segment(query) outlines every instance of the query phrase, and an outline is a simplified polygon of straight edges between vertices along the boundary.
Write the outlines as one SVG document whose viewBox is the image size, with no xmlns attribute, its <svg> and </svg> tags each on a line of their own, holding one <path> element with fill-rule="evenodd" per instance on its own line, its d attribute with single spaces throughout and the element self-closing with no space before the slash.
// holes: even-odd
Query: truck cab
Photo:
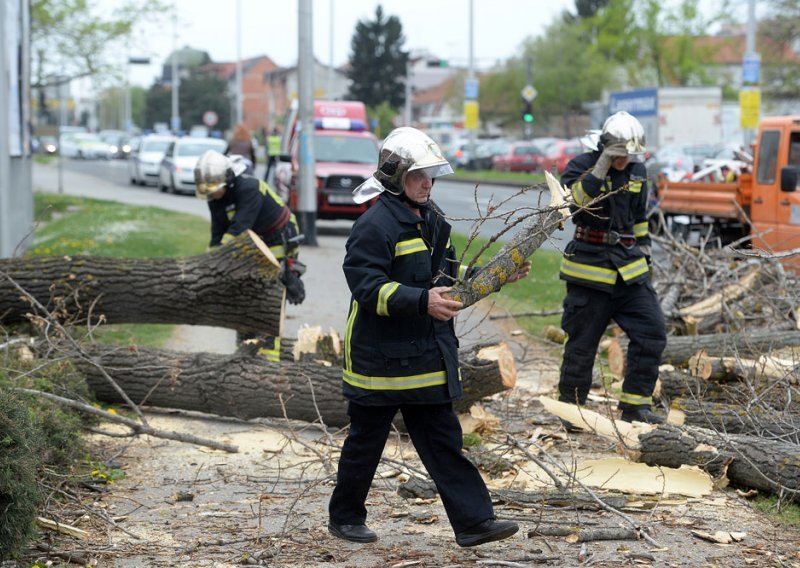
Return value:
<svg viewBox="0 0 800 568">
<path fill-rule="evenodd" d="M 800 115 L 791 117 L 768 117 L 761 120 L 755 155 L 750 211 L 754 236 L 754 245 L 762 249 L 776 251 L 800 248 L 800 194 L 798 184 L 798 171 L 800 171 Z"/>
<path fill-rule="evenodd" d="M 352 191 L 374 172 L 378 161 L 378 140 L 367 128 L 368 122 L 365 104 L 355 101 L 320 101 L 314 101 L 314 132 L 313 143 L 315 158 L 315 173 L 317 200 L 317 219 L 357 219 L 372 203 L 356 204 L 353 200 Z M 284 155 L 276 165 L 275 182 L 277 191 L 287 199 L 291 209 L 296 210 L 298 204 L 299 142 L 299 126 L 296 104 L 288 113 L 282 143 Z"/>
</svg>

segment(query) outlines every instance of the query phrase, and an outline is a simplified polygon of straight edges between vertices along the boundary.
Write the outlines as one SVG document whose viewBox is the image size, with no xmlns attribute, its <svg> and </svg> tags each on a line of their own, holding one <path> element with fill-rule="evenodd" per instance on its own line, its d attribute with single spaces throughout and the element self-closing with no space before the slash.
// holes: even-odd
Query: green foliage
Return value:
<svg viewBox="0 0 800 568">
<path fill-rule="evenodd" d="M 792 98 L 800 97 L 800 68 L 795 61 L 786 62 L 786 53 L 796 52 L 796 47 L 800 41 L 800 4 L 795 0 L 771 0 L 765 4 L 769 6 L 769 16 L 760 23 L 757 44 L 761 53 L 762 63 L 761 82 L 765 97 L 770 96 Z"/>
<path fill-rule="evenodd" d="M 228 129 L 231 124 L 231 100 L 227 93 L 227 84 L 214 73 L 204 73 L 193 69 L 186 78 L 181 79 L 179 90 L 179 104 L 181 123 L 184 129 L 188 129 L 191 125 L 202 124 L 202 114 L 210 109 L 218 114 L 219 121 L 215 128 L 223 130 Z M 163 122 L 169 124 L 171 117 L 171 101 L 172 93 L 171 89 L 160 83 L 156 83 L 146 92 L 143 124 L 149 127 L 158 122 Z"/>
<path fill-rule="evenodd" d="M 463 435 L 463 447 L 467 448 L 474 447 L 482 445 L 483 441 L 480 435 L 475 432 L 471 432 Z"/>
<path fill-rule="evenodd" d="M 780 524 L 800 529 L 800 504 L 783 501 L 779 502 L 775 496 L 758 496 L 753 503 L 755 509 L 768 515 L 771 519 Z"/>
<path fill-rule="evenodd" d="M 377 120 L 377 127 L 374 133 L 379 138 L 384 138 L 394 127 L 393 120 L 397 114 L 397 113 L 386 100 L 377 106 L 368 108 L 368 115 L 370 119 Z"/>
<path fill-rule="evenodd" d="M 409 52 L 402 50 L 405 39 L 400 21 L 395 15 L 384 19 L 383 8 L 379 5 L 375 12 L 375 21 L 363 20 L 358 22 L 351 41 L 350 68 L 347 75 L 352 82 L 348 96 L 352 99 L 362 101 L 369 107 L 377 107 L 385 102 L 392 108 L 399 108 L 404 104 L 405 98 L 404 81 Z"/>
</svg>

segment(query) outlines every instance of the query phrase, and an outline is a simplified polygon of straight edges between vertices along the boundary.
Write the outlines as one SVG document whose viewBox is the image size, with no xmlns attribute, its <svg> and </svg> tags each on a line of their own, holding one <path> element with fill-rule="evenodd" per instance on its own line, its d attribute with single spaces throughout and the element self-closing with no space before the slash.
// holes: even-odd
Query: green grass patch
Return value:
<svg viewBox="0 0 800 568">
<path fill-rule="evenodd" d="M 33 154 L 33 161 L 38 164 L 47 165 L 57 161 L 58 157 L 54 155 L 38 154 Z"/>
<path fill-rule="evenodd" d="M 566 289 L 558 276 L 562 254 L 557 251 L 538 249 L 530 259 L 532 264 L 531 272 L 527 278 L 504 287 L 491 297 L 497 304 L 513 314 L 555 310 L 560 309 Z M 553 316 L 525 316 L 517 317 L 517 324 L 528 332 L 534 335 L 541 336 L 546 325 L 560 326 L 560 315 Z M 453 233 L 452 240 L 458 253 L 466 250 L 464 261 L 471 259 L 480 249 L 486 243 L 486 239 L 474 239 L 467 250 L 465 236 Z M 502 243 L 493 243 L 481 256 L 479 262 L 486 262 L 503 247 Z"/>
<path fill-rule="evenodd" d="M 505 172 L 490 170 L 479 170 L 475 171 L 460 169 L 454 172 L 453 176 L 448 179 L 472 180 L 489 183 L 491 182 L 512 183 L 524 186 L 534 185 L 545 182 L 545 178 L 543 173 Z"/>
<path fill-rule="evenodd" d="M 782 502 L 779 507 L 777 497 L 771 496 L 758 496 L 753 503 L 755 509 L 765 514 L 771 519 L 779 524 L 800 529 L 800 503 L 796 503 Z"/>
<path fill-rule="evenodd" d="M 209 221 L 193 215 L 148 207 L 131 206 L 114 202 L 54 194 L 38 194 L 34 196 L 35 219 L 41 223 L 34 234 L 33 245 L 27 253 L 32 256 L 77 255 L 110 256 L 132 258 L 189 256 L 204 253 L 209 237 Z M 140 324 L 134 325 L 121 324 L 103 326 L 95 333 L 99 341 L 120 344 L 134 344 L 161 348 L 172 335 L 175 325 Z"/>
</svg>

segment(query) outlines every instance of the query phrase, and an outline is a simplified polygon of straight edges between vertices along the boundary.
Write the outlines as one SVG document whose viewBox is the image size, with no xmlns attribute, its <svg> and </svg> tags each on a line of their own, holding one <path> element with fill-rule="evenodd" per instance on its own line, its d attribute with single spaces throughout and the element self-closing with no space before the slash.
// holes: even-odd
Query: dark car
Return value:
<svg viewBox="0 0 800 568">
<path fill-rule="evenodd" d="M 501 139 L 492 139 L 488 140 L 482 140 L 476 141 L 475 152 L 475 156 L 470 158 L 467 164 L 467 169 L 472 170 L 488 170 L 492 169 L 492 161 L 494 156 L 502 154 L 506 152 L 509 144 L 507 140 Z"/>
<path fill-rule="evenodd" d="M 537 146 L 530 142 L 515 142 L 508 145 L 504 154 L 495 155 L 492 159 L 492 169 L 499 171 L 530 172 L 541 170 L 542 161 L 544 154 Z"/>
</svg>

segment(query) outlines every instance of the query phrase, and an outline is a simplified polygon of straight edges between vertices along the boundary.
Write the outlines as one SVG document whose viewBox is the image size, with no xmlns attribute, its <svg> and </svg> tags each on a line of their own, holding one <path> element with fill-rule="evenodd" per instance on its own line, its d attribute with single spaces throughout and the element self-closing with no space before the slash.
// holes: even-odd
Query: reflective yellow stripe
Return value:
<svg viewBox="0 0 800 568">
<path fill-rule="evenodd" d="M 648 233 L 648 221 L 638 223 L 634 224 L 633 229 L 634 236 L 638 238 L 645 237 Z"/>
<path fill-rule="evenodd" d="M 378 315 L 387 316 L 389 315 L 388 308 L 388 300 L 400 285 L 398 282 L 390 282 L 380 287 L 376 312 Z"/>
<path fill-rule="evenodd" d="M 645 258 L 641 258 L 633 262 L 620 268 L 619 271 L 620 275 L 626 282 L 648 272 L 648 267 Z"/>
<path fill-rule="evenodd" d="M 352 369 L 352 364 L 350 344 L 353 326 L 359 307 L 358 303 L 353 299 L 349 316 L 346 323 L 345 334 L 345 352 L 344 356 L 345 360 L 345 369 Z"/>
<path fill-rule="evenodd" d="M 285 247 L 281 244 L 282 245 L 278 245 L 270 246 L 269 249 L 278 260 L 284 257 L 285 255 Z"/>
<path fill-rule="evenodd" d="M 626 393 L 624 391 L 619 398 L 619 402 L 628 404 L 637 405 L 651 405 L 653 401 L 652 402 L 652 397 L 648 397 Z"/>
<path fill-rule="evenodd" d="M 613 270 L 597 267 L 591 265 L 579 263 L 563 258 L 561 266 L 561 272 L 569 276 L 579 279 L 613 285 L 615 284 L 617 277 L 617 272 Z"/>
<path fill-rule="evenodd" d="M 231 241 L 234 240 L 235 237 L 229 234 L 230 233 L 226 233 L 222 236 L 221 241 L 222 245 L 226 244 Z"/>
<path fill-rule="evenodd" d="M 418 252 L 427 252 L 427 248 L 424 242 L 420 237 L 396 243 L 395 252 L 395 257 L 411 254 Z"/>
<path fill-rule="evenodd" d="M 467 273 L 468 265 L 461 264 L 459 265 L 458 274 L 458 279 L 461 280 L 465 278 Z"/>
<path fill-rule="evenodd" d="M 409 376 L 393 377 L 375 377 L 367 376 L 355 373 L 347 369 L 343 369 L 343 380 L 350 385 L 367 390 L 406 390 L 446 384 L 446 373 L 442 371 Z"/>
<path fill-rule="evenodd" d="M 640 193 L 644 182 L 642 181 L 630 181 L 627 186 L 627 190 L 632 193 Z"/>
<path fill-rule="evenodd" d="M 258 350 L 258 355 L 259 355 L 272 362 L 280 362 L 280 337 L 273 337 L 273 346 L 270 348 L 263 347 Z"/>
<path fill-rule="evenodd" d="M 591 199 L 588 194 L 584 191 L 582 186 L 582 182 L 580 180 L 573 184 L 571 189 L 572 195 L 574 200 L 577 205 L 582 206 L 586 205 Z"/>
</svg>

